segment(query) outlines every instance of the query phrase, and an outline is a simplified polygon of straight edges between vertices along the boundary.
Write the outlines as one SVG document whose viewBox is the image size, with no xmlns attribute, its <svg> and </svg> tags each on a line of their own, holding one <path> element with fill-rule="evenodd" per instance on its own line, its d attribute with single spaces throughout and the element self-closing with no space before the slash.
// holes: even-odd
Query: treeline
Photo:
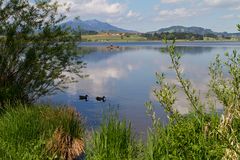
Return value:
<svg viewBox="0 0 240 160">
<path fill-rule="evenodd" d="M 164 33 L 147 33 L 142 35 L 145 37 L 149 40 L 163 40 L 165 38 L 169 39 L 167 40 L 172 40 L 176 39 L 181 40 L 179 39 L 190 40 L 204 40 L 204 37 L 214 38 L 217 39 L 218 37 L 217 35 L 211 34 L 202 35 L 198 34 L 190 33 L 183 33 L 185 32 L 181 33 L 177 32 L 171 33 L 168 32 Z"/>
<path fill-rule="evenodd" d="M 95 31 L 93 31 L 81 30 L 81 34 L 84 35 L 97 35 L 99 33 Z"/>
</svg>

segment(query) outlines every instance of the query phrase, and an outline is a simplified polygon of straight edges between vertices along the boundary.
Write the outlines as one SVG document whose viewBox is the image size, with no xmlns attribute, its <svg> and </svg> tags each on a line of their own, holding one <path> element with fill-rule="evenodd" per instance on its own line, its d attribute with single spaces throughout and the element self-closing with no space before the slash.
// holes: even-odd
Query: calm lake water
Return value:
<svg viewBox="0 0 240 160">
<path fill-rule="evenodd" d="M 168 82 L 178 84 L 175 78 L 175 73 L 169 68 L 170 64 L 170 59 L 168 54 L 161 52 L 161 48 L 163 45 L 159 42 L 139 42 L 135 43 L 113 43 L 113 45 L 119 45 L 120 49 L 109 50 L 105 47 L 111 44 L 108 43 L 81 43 L 79 46 L 81 50 L 88 53 L 81 59 L 87 63 L 87 68 L 82 71 L 90 76 L 84 79 L 80 79 L 78 83 L 70 84 L 64 93 L 60 92 L 52 96 L 44 97 L 42 100 L 46 102 L 63 105 L 64 104 L 76 107 L 86 119 L 86 123 L 93 127 L 99 126 L 102 115 L 110 109 L 117 110 L 121 118 L 131 120 L 133 128 L 139 133 L 146 132 L 147 127 L 151 124 L 146 114 L 146 109 L 144 105 L 147 101 L 152 101 L 156 107 L 156 111 L 164 123 L 168 121 L 162 107 L 155 101 L 155 98 L 152 93 L 152 90 L 157 87 L 155 73 L 158 72 L 162 72 L 166 73 Z M 240 50 L 240 43 L 234 42 L 216 42 L 212 43 L 196 42 L 190 43 L 177 43 L 177 51 L 183 54 L 181 61 L 185 76 L 190 79 L 193 85 L 200 90 L 202 97 L 207 91 L 207 85 L 209 80 L 208 69 L 209 64 L 213 61 L 217 54 L 220 54 L 222 58 L 225 52 L 231 52 L 234 50 Z M 176 107 L 181 113 L 187 113 L 189 109 L 184 96 L 179 92 Z M 84 95 L 89 94 L 89 101 L 87 102 L 79 100 L 79 95 Z M 96 96 L 106 96 L 106 102 L 97 102 L 95 99 Z"/>
</svg>

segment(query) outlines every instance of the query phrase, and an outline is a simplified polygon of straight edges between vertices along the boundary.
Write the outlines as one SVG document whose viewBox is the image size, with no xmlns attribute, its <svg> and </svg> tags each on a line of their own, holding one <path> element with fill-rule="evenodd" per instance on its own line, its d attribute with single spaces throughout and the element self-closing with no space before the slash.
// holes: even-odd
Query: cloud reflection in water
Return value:
<svg viewBox="0 0 240 160">
<path fill-rule="evenodd" d="M 144 46 L 142 47 L 123 47 L 119 50 L 108 51 L 104 47 L 94 48 L 91 53 L 84 56 L 83 61 L 87 63 L 87 68 L 83 71 L 90 76 L 84 79 L 80 79 L 78 83 L 70 84 L 65 93 L 61 93 L 47 98 L 55 102 L 67 103 L 68 104 L 77 107 L 79 111 L 91 121 L 95 118 L 94 115 L 99 114 L 100 118 L 102 113 L 101 110 L 107 106 L 119 106 L 118 111 L 120 116 L 132 121 L 134 128 L 138 131 L 146 131 L 147 126 L 151 123 L 146 118 L 146 109 L 144 105 L 148 100 L 156 101 L 152 93 L 153 88 L 157 87 L 155 84 L 155 72 L 163 72 L 167 74 L 167 82 L 179 85 L 175 77 L 175 73 L 169 69 L 170 63 L 170 58 L 166 53 L 162 53 L 158 47 L 148 47 Z M 181 46 L 176 48 L 179 52 L 184 53 L 181 61 L 185 77 L 190 79 L 193 85 L 196 89 L 200 89 L 202 97 L 207 91 L 208 87 L 207 85 L 209 80 L 208 69 L 210 62 L 214 60 L 217 53 L 222 54 L 227 51 L 232 51 L 234 47 L 196 47 L 192 46 L 188 47 Z M 180 92 L 178 95 L 178 99 L 176 107 L 181 113 L 187 113 L 189 109 L 186 101 L 186 97 Z M 104 104 L 95 102 L 93 98 L 97 96 L 106 96 L 108 101 Z M 78 95 L 83 95 L 87 93 L 90 97 L 90 101 L 86 103 L 78 100 Z M 166 117 L 161 107 L 158 110 L 162 120 L 166 121 Z M 155 105 L 159 106 L 159 103 L 154 102 Z"/>
</svg>

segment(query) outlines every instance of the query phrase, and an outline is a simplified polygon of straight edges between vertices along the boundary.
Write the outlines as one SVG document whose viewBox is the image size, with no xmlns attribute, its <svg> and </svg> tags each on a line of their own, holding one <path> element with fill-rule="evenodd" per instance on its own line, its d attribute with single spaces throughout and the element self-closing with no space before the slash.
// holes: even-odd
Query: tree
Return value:
<svg viewBox="0 0 240 160">
<path fill-rule="evenodd" d="M 66 76 L 68 73 L 81 76 L 80 70 L 83 66 L 83 64 L 76 55 L 76 47 L 75 38 L 68 28 L 64 28 L 59 25 L 65 18 L 65 16 L 59 13 L 60 4 L 49 0 L 39 0 L 33 3 L 32 1 L 26 0 L 0 0 L 0 31 L 1 35 L 0 40 L 0 107 L 3 106 L 6 101 L 12 102 L 16 100 L 23 102 L 31 102 L 44 95 L 54 93 L 55 89 L 60 89 L 60 85 L 64 83 L 68 80 L 73 80 L 71 76 Z"/>
</svg>

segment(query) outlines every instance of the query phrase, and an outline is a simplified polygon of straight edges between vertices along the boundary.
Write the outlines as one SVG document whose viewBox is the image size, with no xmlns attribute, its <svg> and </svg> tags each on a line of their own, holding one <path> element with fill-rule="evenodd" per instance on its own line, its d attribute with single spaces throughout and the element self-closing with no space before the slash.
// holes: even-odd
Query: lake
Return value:
<svg viewBox="0 0 240 160">
<path fill-rule="evenodd" d="M 84 79 L 79 79 L 79 83 L 70 84 L 64 92 L 59 92 L 55 95 L 42 98 L 41 100 L 45 102 L 64 105 L 64 104 L 76 107 L 79 112 L 86 118 L 86 123 L 91 127 L 95 127 L 99 125 L 101 120 L 102 115 L 110 110 L 116 110 L 120 117 L 131 121 L 134 129 L 139 133 L 146 132 L 147 127 L 151 125 L 150 121 L 147 117 L 145 103 L 151 100 L 156 107 L 158 115 L 164 123 L 167 123 L 167 119 L 162 107 L 156 101 L 152 92 L 155 87 L 157 89 L 155 72 L 166 73 L 167 81 L 179 85 L 175 77 L 175 72 L 169 69 L 170 63 L 169 54 L 161 52 L 162 42 L 136 42 L 126 43 L 111 43 L 121 48 L 110 50 L 106 48 L 110 43 L 79 43 L 80 50 L 87 53 L 81 58 L 87 64 L 87 68 L 83 70 L 85 74 L 90 75 Z M 177 43 L 177 52 L 184 54 L 181 60 L 183 70 L 185 77 L 190 79 L 194 87 L 200 90 L 202 98 L 207 91 L 207 85 L 209 80 L 208 69 L 209 65 L 215 58 L 218 53 L 222 58 L 225 52 L 231 53 L 235 49 L 240 51 L 240 43 L 236 42 L 190 42 L 188 43 Z M 188 103 L 186 102 L 186 98 L 180 91 L 176 107 L 178 111 L 184 114 L 189 111 Z M 79 101 L 79 95 L 89 95 L 89 101 Z M 95 96 L 106 96 L 106 102 L 97 102 Z M 221 109 L 220 105 L 218 109 Z"/>
</svg>

